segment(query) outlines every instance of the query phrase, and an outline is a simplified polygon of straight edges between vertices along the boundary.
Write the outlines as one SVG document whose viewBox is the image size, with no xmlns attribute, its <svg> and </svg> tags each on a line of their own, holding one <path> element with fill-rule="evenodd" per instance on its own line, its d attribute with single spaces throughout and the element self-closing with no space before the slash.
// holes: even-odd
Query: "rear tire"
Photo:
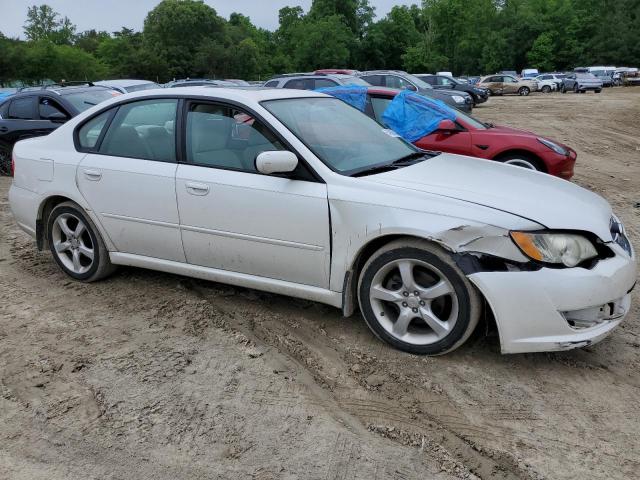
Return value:
<svg viewBox="0 0 640 480">
<path fill-rule="evenodd" d="M 11 176 L 12 174 L 11 162 L 12 150 L 12 146 L 3 142 L 0 142 L 0 176 Z"/>
<path fill-rule="evenodd" d="M 358 286 L 358 297 L 361 311 L 367 324 L 376 336 L 396 348 L 409 353 L 427 355 L 440 355 L 454 350 L 460 346 L 470 337 L 478 323 L 481 311 L 480 295 L 446 251 L 440 247 L 425 241 L 412 239 L 391 242 L 371 256 L 362 269 Z"/>
<path fill-rule="evenodd" d="M 547 85 L 546 85 L 541 88 L 542 93 L 543 93 L 547 94 L 551 92 L 551 87 Z"/>
<path fill-rule="evenodd" d="M 47 235 L 49 247 L 55 261 L 64 272 L 73 279 L 85 282 L 93 282 L 109 276 L 116 269 L 110 262 L 109 254 L 97 228 L 79 205 L 69 201 L 57 205 L 51 212 L 47 221 Z"/>
</svg>

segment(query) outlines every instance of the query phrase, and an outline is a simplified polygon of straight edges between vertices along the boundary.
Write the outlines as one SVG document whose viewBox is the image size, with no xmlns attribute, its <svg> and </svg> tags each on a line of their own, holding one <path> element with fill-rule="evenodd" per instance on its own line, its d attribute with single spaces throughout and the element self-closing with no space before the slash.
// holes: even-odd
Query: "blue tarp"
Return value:
<svg viewBox="0 0 640 480">
<path fill-rule="evenodd" d="M 383 115 L 383 120 L 386 126 L 396 132 L 406 140 L 412 143 L 435 131 L 442 120 L 447 120 L 455 121 L 457 117 L 455 111 L 441 101 L 426 97 L 408 90 L 404 90 L 396 96 L 388 106 Z"/>
<path fill-rule="evenodd" d="M 365 111 L 366 105 L 368 88 L 364 86 L 352 85 L 347 85 L 345 86 L 328 87 L 316 89 L 315 91 L 327 94 L 337 98 L 354 107 L 363 112 Z"/>
</svg>

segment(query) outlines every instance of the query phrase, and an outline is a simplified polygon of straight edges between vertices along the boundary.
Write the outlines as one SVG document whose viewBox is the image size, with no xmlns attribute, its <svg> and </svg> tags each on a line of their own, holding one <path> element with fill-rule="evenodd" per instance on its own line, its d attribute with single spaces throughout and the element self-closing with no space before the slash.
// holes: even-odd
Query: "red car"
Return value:
<svg viewBox="0 0 640 480">
<path fill-rule="evenodd" d="M 421 149 L 440 151 L 494 160 L 544 172 L 568 180 L 573 176 L 577 153 L 572 149 L 562 144 L 526 131 L 481 122 L 465 113 L 456 110 L 457 117 L 456 121 L 445 120 L 440 123 L 438 130 L 413 143 Z M 388 105 L 401 90 L 376 87 L 368 88 L 368 95 L 365 113 L 383 125 L 382 116 Z"/>
</svg>

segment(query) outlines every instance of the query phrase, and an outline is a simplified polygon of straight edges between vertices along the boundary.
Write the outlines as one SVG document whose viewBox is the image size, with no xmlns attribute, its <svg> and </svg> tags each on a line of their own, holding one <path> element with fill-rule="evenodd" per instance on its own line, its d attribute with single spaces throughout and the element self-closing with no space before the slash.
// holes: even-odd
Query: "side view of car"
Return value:
<svg viewBox="0 0 640 480">
<path fill-rule="evenodd" d="M 312 90 L 320 88 L 334 87 L 340 85 L 356 85 L 369 86 L 367 82 L 356 76 L 350 74 L 338 73 L 311 73 L 307 74 L 293 74 L 277 76 L 265 82 L 264 86 L 268 88 L 282 88 L 289 89 Z"/>
<path fill-rule="evenodd" d="M 11 168 L 11 154 L 14 144 L 20 140 L 37 136 L 47 135 L 78 114 L 101 102 L 121 94 L 107 87 L 84 84 L 72 86 L 52 85 L 46 87 L 28 88 L 5 99 L 0 104 L 0 174 L 9 176 Z"/>
<path fill-rule="evenodd" d="M 484 123 L 463 112 L 455 111 L 455 121 L 446 120 L 434 131 L 413 142 L 418 147 L 425 150 L 447 152 L 490 160 L 547 173 L 568 180 L 573 176 L 577 153 L 569 147 L 559 142 L 529 132 L 508 127 Z M 384 114 L 393 100 L 401 91 L 377 87 L 370 87 L 367 92 L 366 114 L 381 124 L 385 125 Z M 330 94 L 330 90 L 324 92 Z"/>
<path fill-rule="evenodd" d="M 489 92 L 487 89 L 476 86 L 475 85 L 442 75 L 422 74 L 415 74 L 416 77 L 431 85 L 435 89 L 446 89 L 468 93 L 473 99 L 474 106 L 476 106 L 487 101 L 489 97 Z"/>
<path fill-rule="evenodd" d="M 537 83 L 538 87 L 538 91 L 545 93 L 550 93 L 558 90 L 558 82 L 554 76 L 550 74 L 542 74 L 534 78 Z"/>
<path fill-rule="evenodd" d="M 467 92 L 448 89 L 435 89 L 428 83 L 413 75 L 403 71 L 384 70 L 362 72 L 358 75 L 372 85 L 375 86 L 399 89 L 407 89 L 435 99 L 440 100 L 453 107 L 466 112 L 471 112 L 474 104 L 473 99 Z"/>
<path fill-rule="evenodd" d="M 471 336 L 484 314 L 495 318 L 503 353 L 564 350 L 590 345 L 604 338 L 621 323 L 630 310 L 630 292 L 637 279 L 635 253 L 610 205 L 597 195 L 574 184 L 537 172 L 456 155 L 421 151 L 348 104 L 321 93 L 298 90 L 195 87 L 133 93 L 105 102 L 74 118 L 48 136 L 18 141 L 14 150 L 15 173 L 8 200 L 17 224 L 34 238 L 37 248 L 47 248 L 60 269 L 75 281 L 92 282 L 107 277 L 119 265 L 141 267 L 307 299 L 340 308 L 349 317 L 358 307 L 372 333 L 396 348 L 416 354 L 442 354 L 458 348 Z"/>
<path fill-rule="evenodd" d="M 603 85 L 602 81 L 589 72 L 575 72 L 567 75 L 563 80 L 561 91 L 563 93 L 570 91 L 577 93 L 584 93 L 589 90 L 599 93 L 602 91 Z"/>
<path fill-rule="evenodd" d="M 182 87 L 205 86 L 213 86 L 228 87 L 237 86 L 235 83 L 227 81 L 222 80 L 200 79 L 189 79 L 174 80 L 164 85 L 165 88 L 178 88 Z"/>
<path fill-rule="evenodd" d="M 478 86 L 489 90 L 492 95 L 496 95 L 517 94 L 521 96 L 528 96 L 531 92 L 535 92 L 539 89 L 536 81 L 531 79 L 519 79 L 515 77 L 507 75 L 490 75 L 492 76 L 483 77 L 478 84 Z"/>
<path fill-rule="evenodd" d="M 111 88 L 123 94 L 139 91 L 157 88 L 163 88 L 158 84 L 147 80 L 125 79 L 116 79 L 112 80 L 107 80 L 94 82 L 95 85 Z"/>
</svg>

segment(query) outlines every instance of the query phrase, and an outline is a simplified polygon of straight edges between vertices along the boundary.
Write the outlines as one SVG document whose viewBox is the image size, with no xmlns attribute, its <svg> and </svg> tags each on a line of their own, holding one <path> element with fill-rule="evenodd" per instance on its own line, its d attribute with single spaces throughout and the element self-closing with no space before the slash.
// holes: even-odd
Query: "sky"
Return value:
<svg viewBox="0 0 640 480">
<path fill-rule="evenodd" d="M 160 0 L 0 0 L 0 30 L 5 36 L 24 38 L 22 27 L 26 19 L 27 8 L 32 5 L 46 3 L 63 16 L 67 16 L 77 27 L 78 32 L 91 29 L 112 31 L 119 31 L 123 26 L 141 31 L 146 13 L 158 4 Z M 255 25 L 274 31 L 278 25 L 278 12 L 281 7 L 301 5 L 306 12 L 311 4 L 311 0 L 205 0 L 206 3 L 214 8 L 218 14 L 226 18 L 233 12 L 238 12 L 250 17 Z M 381 17 L 386 15 L 394 5 L 408 5 L 421 2 L 417 0 L 370 0 L 370 4 L 376 7 L 376 16 Z"/>
</svg>

